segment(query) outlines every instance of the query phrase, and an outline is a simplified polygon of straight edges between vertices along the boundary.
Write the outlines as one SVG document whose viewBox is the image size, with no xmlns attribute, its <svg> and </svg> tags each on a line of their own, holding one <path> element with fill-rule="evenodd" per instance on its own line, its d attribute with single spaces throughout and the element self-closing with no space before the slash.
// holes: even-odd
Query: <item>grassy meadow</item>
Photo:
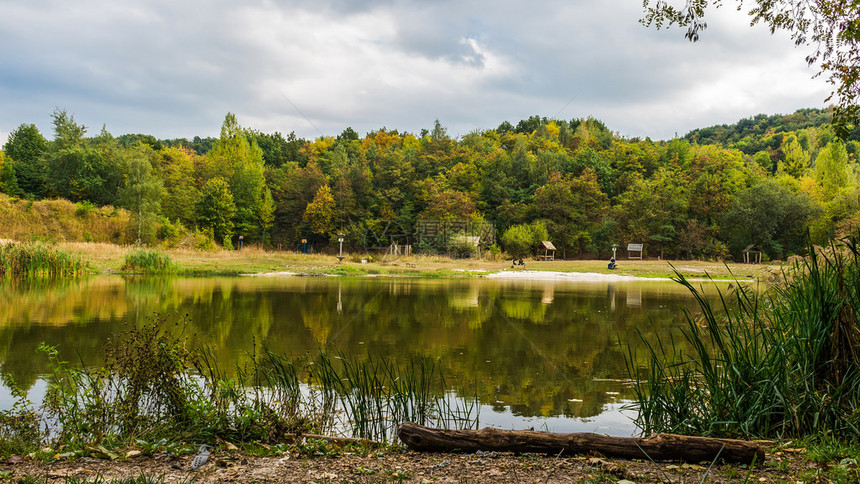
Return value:
<svg viewBox="0 0 860 484">
<path fill-rule="evenodd" d="M 311 275 L 329 274 L 336 275 L 389 275 L 393 276 L 454 277 L 472 276 L 495 271 L 525 271 L 584 272 L 627 276 L 673 278 L 673 267 L 688 278 L 702 278 L 708 275 L 719 279 L 734 278 L 745 280 L 774 281 L 781 272 L 781 263 L 753 265 L 703 261 L 621 260 L 616 270 L 608 270 L 606 260 L 537 261 L 525 259 L 526 267 L 512 267 L 509 260 L 453 259 L 442 256 L 412 256 L 380 259 L 361 253 L 348 254 L 341 264 L 334 255 L 300 254 L 292 252 L 267 250 L 247 246 L 240 251 L 204 251 L 180 248 L 162 250 L 176 267 L 178 273 L 224 275 L 272 273 L 293 273 Z M 95 272 L 122 272 L 126 255 L 139 249 L 132 246 L 98 243 L 65 242 L 57 244 L 59 248 L 76 255 L 87 261 Z M 360 263 L 363 258 L 368 263 Z"/>
</svg>

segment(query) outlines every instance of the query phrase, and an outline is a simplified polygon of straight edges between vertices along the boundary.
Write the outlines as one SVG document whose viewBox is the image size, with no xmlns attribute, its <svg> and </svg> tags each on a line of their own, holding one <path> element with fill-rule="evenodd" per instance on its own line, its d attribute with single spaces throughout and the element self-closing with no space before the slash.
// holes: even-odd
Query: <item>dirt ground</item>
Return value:
<svg viewBox="0 0 860 484">
<path fill-rule="evenodd" d="M 36 462 L 14 458 L 0 464 L 0 480 L 13 483 L 24 476 L 52 482 L 96 480 L 107 483 L 112 479 L 135 478 L 145 475 L 163 482 L 196 482 L 201 483 L 242 482 L 338 483 L 342 482 L 487 483 L 564 483 L 568 482 L 617 483 L 625 484 L 649 482 L 676 483 L 785 482 L 853 482 L 828 478 L 826 468 L 803 460 L 790 451 L 769 453 L 763 466 L 716 465 L 709 469 L 710 463 L 683 464 L 611 459 L 594 456 L 549 456 L 486 452 L 471 454 L 443 454 L 389 451 L 376 454 L 352 454 L 345 452 L 335 456 L 296 456 L 256 457 L 245 454 L 215 451 L 203 467 L 191 470 L 192 455 L 179 457 L 162 453 L 151 457 L 137 457 L 114 460 L 83 458 L 70 461 Z"/>
</svg>

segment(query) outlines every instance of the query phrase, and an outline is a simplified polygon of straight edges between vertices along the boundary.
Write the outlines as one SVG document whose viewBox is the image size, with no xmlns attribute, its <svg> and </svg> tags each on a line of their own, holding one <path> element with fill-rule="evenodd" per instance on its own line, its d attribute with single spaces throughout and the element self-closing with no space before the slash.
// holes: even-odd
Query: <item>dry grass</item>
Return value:
<svg viewBox="0 0 860 484">
<path fill-rule="evenodd" d="M 53 200 L 31 201 L 0 194 L 0 227 L 3 227 L 3 236 L 9 239 L 23 241 L 31 241 L 35 240 L 55 242 L 72 241 L 84 241 L 122 243 L 127 241 L 126 229 L 129 222 L 129 216 L 126 211 L 108 206 L 99 208 L 83 208 L 66 200 Z"/>
</svg>

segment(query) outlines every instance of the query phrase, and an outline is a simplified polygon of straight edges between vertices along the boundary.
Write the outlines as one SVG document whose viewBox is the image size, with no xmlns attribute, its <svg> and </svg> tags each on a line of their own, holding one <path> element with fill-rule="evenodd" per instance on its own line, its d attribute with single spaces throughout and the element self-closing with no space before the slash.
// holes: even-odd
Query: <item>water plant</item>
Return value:
<svg viewBox="0 0 860 484">
<path fill-rule="evenodd" d="M 691 354 L 681 352 L 673 339 L 666 342 L 646 342 L 648 365 L 644 369 L 634 366 L 635 354 L 628 353 L 628 371 L 634 379 L 635 406 L 638 411 L 637 423 L 644 432 L 666 432 L 735 437 L 776 437 L 827 434 L 844 439 L 855 439 L 860 433 L 860 332 L 860 251 L 855 237 L 825 249 L 810 247 L 810 256 L 795 261 L 780 283 L 762 293 L 742 285 L 735 286 L 731 294 L 720 294 L 721 307 L 715 309 L 690 282 L 678 274 L 677 281 L 688 288 L 695 297 L 701 310 L 701 317 L 686 313 L 687 325 L 683 335 L 692 347 Z"/>
<path fill-rule="evenodd" d="M 40 348 L 50 359 L 46 392 L 40 409 L 22 399 L 13 409 L 0 414 L 0 457 L 50 446 L 61 456 L 117 456 L 117 449 L 133 445 L 148 454 L 160 449 L 193 449 L 197 445 L 219 441 L 289 443 L 301 435 L 313 436 L 346 434 L 393 443 L 395 427 L 404 420 L 436 425 L 461 427 L 474 425 L 476 404 L 450 395 L 436 363 L 427 359 L 409 361 L 401 366 L 383 359 L 355 360 L 342 355 L 331 357 L 324 352 L 292 358 L 265 350 L 245 366 L 229 369 L 219 367 L 211 349 L 189 350 L 182 320 L 173 324 L 156 315 L 150 322 L 113 335 L 105 345 L 105 365 L 88 369 L 60 360 L 58 348 L 42 344 Z M 49 432 L 38 432 L 43 423 Z"/>
<path fill-rule="evenodd" d="M 341 354 L 331 357 L 321 351 L 312 370 L 312 380 L 320 386 L 326 395 L 339 401 L 338 407 L 342 408 L 354 436 L 379 441 L 392 441 L 398 423 L 409 421 L 421 424 L 442 427 L 470 428 L 477 425 L 477 399 L 466 399 L 454 398 L 445 392 L 447 386 L 439 368 L 434 360 L 427 358 L 412 359 L 402 366 L 391 360 L 369 356 L 364 361 Z"/>
<path fill-rule="evenodd" d="M 61 250 L 39 243 L 8 243 L 0 245 L 0 278 L 43 277 L 53 277 L 74 276 L 83 274 L 87 267 L 81 259 Z"/>
<path fill-rule="evenodd" d="M 163 252 L 157 250 L 141 249 L 136 249 L 128 252 L 125 256 L 121 270 L 125 272 L 143 274 L 165 274 L 175 272 L 176 268 L 169 255 Z"/>
</svg>

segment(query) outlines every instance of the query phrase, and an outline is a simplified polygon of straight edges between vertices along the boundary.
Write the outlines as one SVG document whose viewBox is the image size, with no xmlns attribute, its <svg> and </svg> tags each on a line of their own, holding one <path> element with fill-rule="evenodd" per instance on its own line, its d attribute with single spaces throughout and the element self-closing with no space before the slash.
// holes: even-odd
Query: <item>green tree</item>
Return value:
<svg viewBox="0 0 860 484">
<path fill-rule="evenodd" d="M 225 248 L 232 248 L 232 239 L 234 227 L 233 220 L 236 208 L 228 182 L 219 176 L 208 181 L 202 190 L 201 196 L 196 206 L 197 220 L 200 227 L 211 230 L 215 239 L 221 241 Z"/>
<path fill-rule="evenodd" d="M 747 176 L 746 167 L 743 162 L 742 153 L 735 150 L 723 149 L 716 146 L 697 146 L 690 150 L 691 156 L 689 164 L 685 166 L 685 173 L 688 180 L 691 193 L 695 195 L 695 203 L 690 204 L 690 212 L 706 226 L 715 225 L 717 220 L 722 216 L 733 194 L 740 189 L 746 186 Z"/>
<path fill-rule="evenodd" d="M 541 221 L 537 221 L 530 224 L 521 224 L 513 225 L 504 232 L 501 238 L 502 243 L 507 253 L 514 258 L 522 258 L 534 253 L 537 246 L 544 240 L 548 240 L 548 234 L 546 226 Z"/>
<path fill-rule="evenodd" d="M 52 114 L 52 121 L 55 136 L 51 147 L 56 151 L 81 146 L 84 142 L 84 138 L 87 129 L 86 126 L 82 125 L 76 123 L 73 115 L 69 114 L 65 109 L 56 108 Z"/>
<path fill-rule="evenodd" d="M 9 134 L 8 140 L 3 146 L 3 150 L 7 158 L 13 160 L 12 167 L 14 168 L 16 181 L 19 187 L 25 194 L 39 198 L 46 196 L 45 177 L 45 163 L 44 158 L 47 148 L 47 141 L 42 135 L 34 124 L 22 124 Z"/>
<path fill-rule="evenodd" d="M 532 204 L 532 211 L 536 219 L 544 220 L 551 240 L 562 248 L 562 256 L 567 258 L 567 251 L 581 253 L 591 243 L 591 233 L 598 228 L 600 222 L 609 209 L 608 197 L 601 191 L 595 173 L 588 168 L 581 176 L 575 178 L 554 173 L 543 187 L 537 188 Z"/>
<path fill-rule="evenodd" d="M 164 192 L 162 182 L 154 174 L 152 168 L 152 162 L 157 156 L 150 146 L 139 141 L 135 146 L 126 152 L 124 160 L 124 169 L 125 177 L 123 185 L 120 189 L 118 199 L 121 205 L 132 213 L 130 223 L 136 225 L 137 239 L 138 246 L 144 241 L 149 242 L 154 239 L 154 219 L 159 210 L 161 198 Z"/>
<path fill-rule="evenodd" d="M 85 200 L 98 205 L 109 205 L 115 202 L 117 192 L 122 182 L 120 147 L 114 138 L 104 129 L 94 141 L 93 146 L 88 146 L 84 137 L 87 128 L 76 123 L 73 116 L 58 108 L 53 114 L 54 134 L 46 159 L 46 182 L 49 195 L 65 198 L 75 202 Z"/>
<path fill-rule="evenodd" d="M 447 220 L 454 221 L 475 220 L 482 219 L 481 214 L 477 211 L 476 204 L 472 198 L 472 193 L 459 191 L 448 188 L 433 179 L 426 179 L 420 185 L 418 199 L 424 207 L 419 218 L 430 220 Z"/>
<path fill-rule="evenodd" d="M 252 240 L 262 240 L 269 235 L 262 232 L 262 221 L 266 192 L 263 158 L 263 152 L 255 142 L 249 142 L 245 131 L 240 127 L 234 114 L 228 112 L 222 125 L 220 136 L 206 157 L 209 161 L 207 168 L 209 175 L 215 174 L 227 180 L 236 208 L 233 221 L 236 232 Z"/>
<path fill-rule="evenodd" d="M 285 165 L 276 170 L 270 170 L 267 176 L 270 181 L 271 191 L 275 205 L 275 215 L 272 232 L 277 242 L 292 244 L 298 243 L 299 239 L 306 237 L 301 222 L 306 208 L 313 200 L 320 187 L 327 183 L 326 177 L 314 161 L 303 168 L 290 164 Z"/>
<path fill-rule="evenodd" d="M 21 195 L 23 193 L 18 186 L 12 159 L 7 157 L 4 157 L 3 152 L 0 152 L 0 191 L 9 195 Z"/>
<path fill-rule="evenodd" d="M 336 205 L 329 186 L 324 184 L 319 189 L 310 204 L 308 204 L 302 219 L 305 223 L 309 224 L 314 234 L 326 236 L 335 230 L 334 219 L 334 214 Z"/>
<path fill-rule="evenodd" d="M 690 202 L 690 192 L 688 184 L 678 172 L 666 168 L 662 168 L 655 173 L 653 178 L 638 181 L 631 189 L 618 196 L 618 203 L 613 209 L 613 218 L 619 221 L 618 230 L 623 242 L 645 243 L 650 241 L 657 243 L 663 257 L 665 249 L 675 254 L 677 252 L 676 239 L 682 225 L 687 218 Z"/>
<path fill-rule="evenodd" d="M 732 253 L 739 258 L 746 245 L 756 244 L 770 257 L 776 259 L 803 252 L 805 247 L 805 237 L 808 224 L 821 210 L 807 194 L 799 193 L 771 178 L 767 178 L 752 186 L 736 193 L 721 222 L 722 231 Z"/>
<path fill-rule="evenodd" d="M 161 214 L 174 222 L 178 221 L 190 228 L 194 226 L 196 218 L 195 208 L 201 193 L 195 177 L 195 168 L 200 159 L 198 155 L 189 148 L 177 147 L 167 147 L 158 152 L 159 155 L 154 167 L 158 177 L 163 183 L 165 190 L 162 199 Z"/>
<path fill-rule="evenodd" d="M 848 154 L 844 143 L 836 141 L 828 143 L 825 148 L 820 151 L 815 161 L 814 175 L 816 180 L 822 187 L 825 200 L 829 200 L 841 192 L 848 188 Z"/>
<path fill-rule="evenodd" d="M 115 202 L 117 191 L 121 184 L 122 176 L 120 168 L 117 163 L 118 159 L 115 153 L 110 153 L 87 147 L 77 146 L 52 153 L 48 158 L 47 183 L 50 195 L 68 199 L 74 202 L 85 200 L 98 205 L 109 205 Z"/>
<path fill-rule="evenodd" d="M 803 148 L 795 136 L 785 138 L 782 145 L 782 151 L 784 155 L 784 161 L 779 163 L 779 169 L 783 172 L 788 174 L 798 179 L 806 173 L 809 166 L 810 156 Z"/>
<path fill-rule="evenodd" d="M 260 209 L 260 228 L 262 235 L 262 242 L 267 245 L 271 242 L 270 236 L 275 217 L 275 203 L 270 190 L 266 187 Z"/>
</svg>

